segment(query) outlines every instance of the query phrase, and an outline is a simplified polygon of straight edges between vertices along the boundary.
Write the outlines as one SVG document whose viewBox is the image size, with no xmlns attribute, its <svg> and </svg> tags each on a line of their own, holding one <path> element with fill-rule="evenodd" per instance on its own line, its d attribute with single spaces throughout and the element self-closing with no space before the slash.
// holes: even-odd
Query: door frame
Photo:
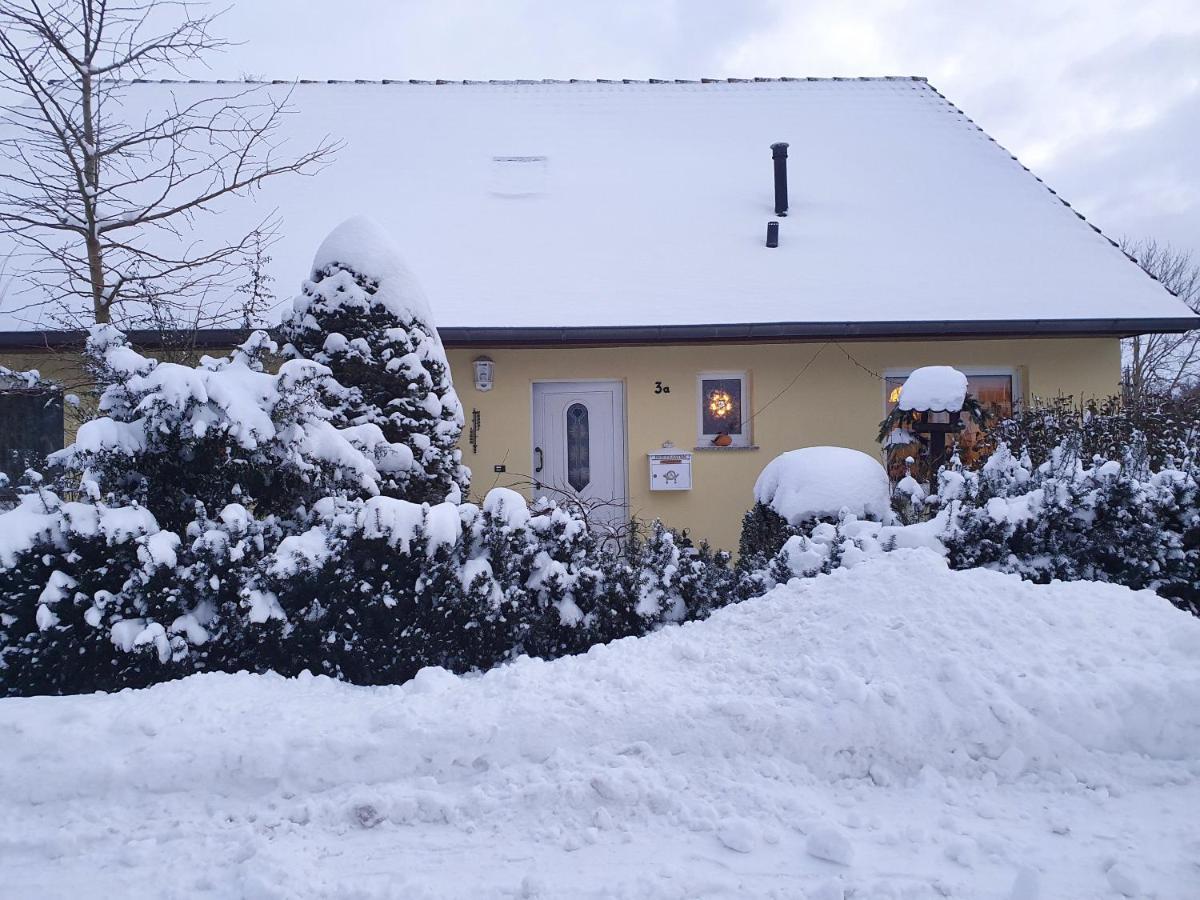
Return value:
<svg viewBox="0 0 1200 900">
<path fill-rule="evenodd" d="M 595 377 L 590 378 L 536 378 L 530 381 L 529 406 L 530 414 L 529 449 L 530 473 L 536 485 L 537 481 L 535 470 L 536 466 L 534 448 L 538 446 L 537 442 L 535 406 L 537 385 L 561 385 L 614 384 L 619 386 L 619 413 L 614 418 L 619 426 L 619 433 L 614 443 L 614 448 L 620 467 L 620 475 L 618 481 L 623 493 L 624 516 L 627 522 L 631 517 L 631 502 L 629 476 L 629 464 L 628 385 L 623 377 Z"/>
</svg>

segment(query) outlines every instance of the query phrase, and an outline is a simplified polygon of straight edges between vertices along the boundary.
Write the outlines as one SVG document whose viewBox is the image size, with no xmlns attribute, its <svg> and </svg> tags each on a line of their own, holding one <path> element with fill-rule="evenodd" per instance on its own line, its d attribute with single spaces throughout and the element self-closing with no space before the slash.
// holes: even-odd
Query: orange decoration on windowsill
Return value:
<svg viewBox="0 0 1200 900">
<path fill-rule="evenodd" d="M 719 433 L 712 441 L 712 445 L 723 447 L 729 446 L 733 443 L 731 436 L 725 433 Z"/>
</svg>

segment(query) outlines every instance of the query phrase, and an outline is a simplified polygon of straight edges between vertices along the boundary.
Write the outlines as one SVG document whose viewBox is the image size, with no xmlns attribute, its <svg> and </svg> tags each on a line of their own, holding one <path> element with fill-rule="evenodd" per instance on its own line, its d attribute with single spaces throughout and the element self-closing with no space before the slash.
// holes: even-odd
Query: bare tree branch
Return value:
<svg viewBox="0 0 1200 900">
<path fill-rule="evenodd" d="M 191 237 L 196 219 L 232 197 L 247 195 L 278 174 L 313 174 L 329 162 L 338 145 L 326 137 L 316 148 L 289 157 L 279 154 L 278 129 L 290 110 L 291 93 L 262 86 L 225 89 L 182 103 L 171 88 L 165 104 L 161 93 L 138 96 L 132 82 L 153 73 L 172 74 L 228 44 L 210 32 L 217 15 L 192 0 L 0 0 L 0 92 L 18 99 L 0 112 L 0 230 L 18 246 L 12 261 L 27 291 L 23 310 L 50 310 L 55 322 L 69 327 L 116 320 L 127 326 L 210 319 L 219 324 L 241 318 L 230 302 L 239 272 L 245 284 L 254 251 L 270 241 L 272 217 L 235 239 L 206 243 Z M 199 301 L 223 314 L 189 313 Z M 163 107 L 136 112 L 146 95 Z"/>
<path fill-rule="evenodd" d="M 1127 398 L 1135 403 L 1151 394 L 1173 394 L 1196 385 L 1200 378 L 1200 329 L 1180 334 L 1150 334 L 1134 336 L 1125 341 L 1125 386 Z M 1120 244 L 1123 250 L 1195 312 L 1200 313 L 1200 262 L 1195 261 L 1189 252 L 1153 240 L 1131 241 L 1127 239 Z"/>
</svg>

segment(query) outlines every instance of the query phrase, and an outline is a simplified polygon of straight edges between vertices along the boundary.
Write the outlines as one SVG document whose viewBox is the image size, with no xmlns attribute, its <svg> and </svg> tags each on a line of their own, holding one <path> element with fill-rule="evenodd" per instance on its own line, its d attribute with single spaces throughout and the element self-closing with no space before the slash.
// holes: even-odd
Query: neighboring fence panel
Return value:
<svg viewBox="0 0 1200 900">
<path fill-rule="evenodd" d="M 9 479 L 9 494 L 27 468 L 39 468 L 49 453 L 62 448 L 64 439 L 63 394 L 59 390 L 0 389 L 0 469 Z"/>
</svg>

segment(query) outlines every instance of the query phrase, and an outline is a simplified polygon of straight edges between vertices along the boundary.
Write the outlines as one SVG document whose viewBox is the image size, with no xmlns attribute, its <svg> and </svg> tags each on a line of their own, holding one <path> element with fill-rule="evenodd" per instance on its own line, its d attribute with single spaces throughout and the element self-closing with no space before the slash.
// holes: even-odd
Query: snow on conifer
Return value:
<svg viewBox="0 0 1200 900">
<path fill-rule="evenodd" d="M 193 517 L 197 501 L 214 513 L 231 501 L 252 502 L 259 514 L 267 510 L 285 512 L 336 491 L 376 495 L 389 473 L 412 465 L 409 450 L 389 444 L 375 425 L 340 429 L 322 402 L 321 392 L 346 393 L 328 378 L 328 370 L 309 360 L 286 361 L 275 375 L 264 370 L 263 358 L 277 349 L 264 332 L 256 332 L 227 358 L 204 357 L 197 366 L 161 362 L 138 353 L 115 327 L 96 326 L 87 344 L 93 370 L 105 372 L 107 385 L 99 404 L 102 415 L 80 426 L 74 443 L 51 456 L 51 464 L 79 474 L 90 497 L 118 503 L 138 503 L 151 509 L 163 528 L 181 528 Z"/>
<path fill-rule="evenodd" d="M 890 489 L 886 472 L 877 460 L 859 451 L 838 447 L 809 447 L 783 453 L 764 468 L 754 487 L 754 500 L 769 507 L 793 525 L 815 518 L 837 516 L 845 510 L 861 518 L 890 519 Z"/>
<path fill-rule="evenodd" d="M 384 494 L 416 502 L 461 502 L 468 489 L 470 473 L 463 465 L 457 444 L 463 425 L 462 408 L 451 381 L 449 365 L 424 294 L 385 232 L 369 218 L 355 217 L 341 224 L 325 239 L 315 256 L 311 276 L 294 302 L 293 313 L 281 324 L 288 355 L 310 359 L 329 367 L 338 383 L 349 390 L 334 412 L 336 426 L 378 425 L 389 442 L 409 446 L 415 457 L 412 467 L 387 473 L 382 486 Z"/>
</svg>

